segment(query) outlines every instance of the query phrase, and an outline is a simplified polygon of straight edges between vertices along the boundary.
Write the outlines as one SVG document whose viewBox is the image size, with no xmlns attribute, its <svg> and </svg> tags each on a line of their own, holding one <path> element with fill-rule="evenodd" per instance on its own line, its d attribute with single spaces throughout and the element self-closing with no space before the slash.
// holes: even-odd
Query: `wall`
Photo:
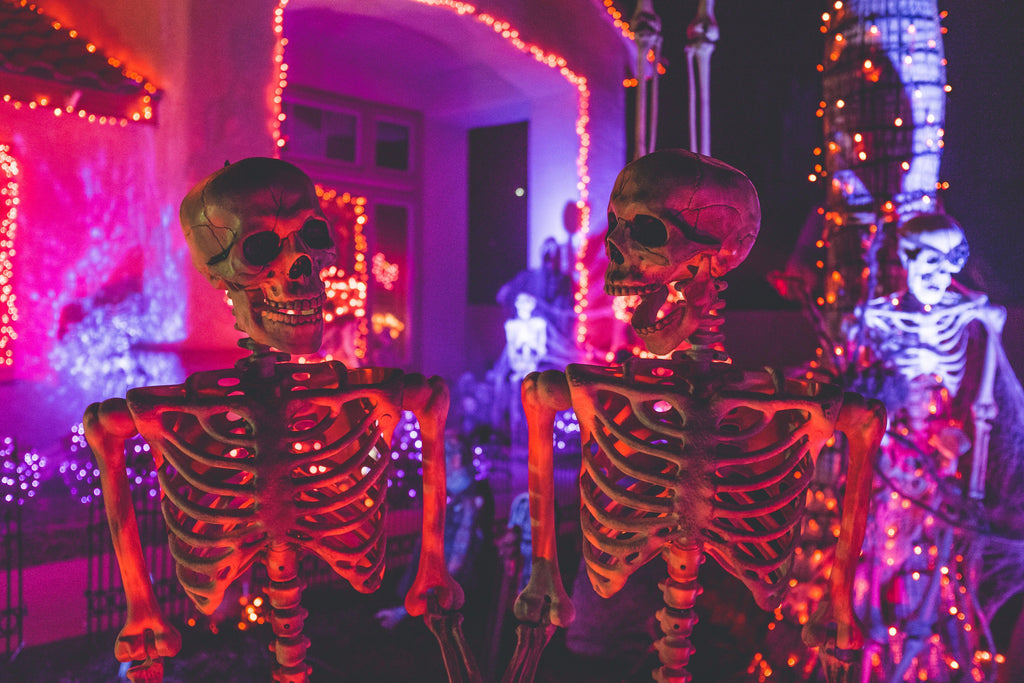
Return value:
<svg viewBox="0 0 1024 683">
<path fill-rule="evenodd" d="M 425 115 L 425 170 L 423 180 L 422 234 L 415 237 L 411 252 L 418 258 L 415 284 L 416 310 L 412 311 L 414 346 L 410 369 L 456 377 L 468 368 L 480 373 L 495 360 L 502 350 L 501 314 L 495 306 L 479 312 L 467 308 L 466 139 L 470 128 L 529 120 L 529 259 L 539 266 L 541 242 L 551 234 L 563 242 L 568 238 L 562 224 L 565 205 L 579 198 L 576 160 L 579 152 L 577 89 L 557 71 L 523 53 L 474 16 L 413 2 L 293 0 L 285 13 L 286 56 L 290 82 L 343 95 L 420 111 Z M 476 10 L 510 22 L 524 40 L 565 58 L 569 68 L 587 77 L 591 90 L 589 130 L 614 131 L 606 141 L 593 138 L 590 176 L 597 188 L 600 217 L 613 179 L 624 161 L 624 109 L 621 84 L 624 50 L 601 6 L 577 1 L 530 5 L 506 1 L 481 3 Z M 591 29 L 585 32 L 565 31 L 565 26 L 581 22 Z M 609 49 L 593 49 L 607 42 Z"/>
</svg>

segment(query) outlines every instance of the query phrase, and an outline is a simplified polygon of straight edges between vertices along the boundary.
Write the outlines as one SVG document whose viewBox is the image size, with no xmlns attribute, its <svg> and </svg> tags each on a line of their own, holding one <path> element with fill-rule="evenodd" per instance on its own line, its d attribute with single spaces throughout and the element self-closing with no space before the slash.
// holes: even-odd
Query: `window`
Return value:
<svg viewBox="0 0 1024 683">
<path fill-rule="evenodd" d="M 356 262 L 342 256 L 355 250 L 355 244 L 343 244 L 346 239 L 360 239 L 365 254 L 365 317 L 361 319 L 366 351 L 364 362 L 380 366 L 407 364 L 413 352 L 411 275 L 417 268 L 409 246 L 419 213 L 421 185 L 420 144 L 423 117 L 417 112 L 291 85 L 284 94 L 282 132 L 285 141 L 281 157 L 298 165 L 322 186 L 336 190 L 339 196 L 365 197 L 363 232 L 358 238 L 339 234 L 339 271 L 349 277 Z M 344 329 L 346 322 L 339 317 L 329 322 L 325 337 L 325 349 L 332 339 L 338 344 L 352 346 L 355 336 Z M 353 353 L 334 353 L 335 357 L 350 358 Z"/>
<path fill-rule="evenodd" d="M 418 139 L 421 119 L 420 113 L 293 86 L 286 91 L 282 109 L 283 157 L 333 164 L 359 172 L 363 180 L 374 182 L 376 177 L 387 178 L 387 185 L 403 184 L 402 175 L 408 178 L 407 187 L 416 185 Z"/>
<path fill-rule="evenodd" d="M 528 208 L 526 193 L 528 172 L 527 157 L 528 122 L 470 129 L 469 148 L 468 286 L 467 295 L 469 304 L 493 304 L 500 286 L 510 281 L 527 267 Z"/>
<path fill-rule="evenodd" d="M 352 163 L 357 162 L 358 117 L 354 114 L 295 103 L 285 102 L 282 107 L 286 117 L 287 129 L 285 153 L 305 157 Z"/>
<path fill-rule="evenodd" d="M 370 272 L 369 305 L 371 323 L 370 352 L 375 362 L 385 365 L 400 365 L 408 360 L 408 298 L 409 294 L 408 237 L 409 211 L 407 207 L 391 203 L 377 202 L 371 208 Z"/>
</svg>

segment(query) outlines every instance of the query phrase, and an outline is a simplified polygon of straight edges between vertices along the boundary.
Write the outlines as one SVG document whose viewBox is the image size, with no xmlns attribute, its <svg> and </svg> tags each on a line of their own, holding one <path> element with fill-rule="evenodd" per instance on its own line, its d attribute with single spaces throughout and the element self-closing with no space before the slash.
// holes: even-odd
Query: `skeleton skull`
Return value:
<svg viewBox="0 0 1024 683">
<path fill-rule="evenodd" d="M 721 277 L 745 259 L 758 233 L 761 210 L 755 189 L 745 175 L 720 161 L 683 150 L 661 150 L 628 164 L 617 178 L 609 203 L 606 251 L 610 262 L 605 275 L 605 293 L 614 296 L 640 295 L 641 301 L 634 312 L 630 324 L 650 351 L 659 355 L 671 352 L 694 332 L 715 300 L 713 278 Z M 669 286 L 682 294 L 682 300 L 669 302 Z"/>
<path fill-rule="evenodd" d="M 270 158 L 247 158 L 214 172 L 189 192 L 180 206 L 180 221 L 195 266 L 217 288 L 226 289 L 232 303 L 237 327 L 257 342 L 291 353 L 311 353 L 318 349 L 322 341 L 325 288 L 319 272 L 335 260 L 335 243 L 309 176 L 290 163 Z"/>
<path fill-rule="evenodd" d="M 898 250 L 900 259 L 907 272 L 907 286 L 914 298 L 922 305 L 935 305 L 941 301 L 952 281 L 952 275 L 960 272 L 969 254 L 967 242 L 963 231 L 950 217 L 943 214 L 925 214 L 910 219 L 900 228 Z"/>
</svg>

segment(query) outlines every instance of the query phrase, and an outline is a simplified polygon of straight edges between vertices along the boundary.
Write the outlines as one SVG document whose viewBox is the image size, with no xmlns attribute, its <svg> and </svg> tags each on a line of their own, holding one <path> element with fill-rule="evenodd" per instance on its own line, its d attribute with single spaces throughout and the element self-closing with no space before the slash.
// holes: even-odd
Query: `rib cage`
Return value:
<svg viewBox="0 0 1024 683">
<path fill-rule="evenodd" d="M 875 299 L 865 310 L 865 323 L 870 337 L 876 340 L 873 345 L 884 360 L 896 362 L 911 349 L 927 349 L 935 354 L 935 372 L 953 395 L 957 394 L 965 373 L 967 352 L 970 335 L 966 333 L 970 323 L 978 319 L 987 302 L 987 297 L 981 296 L 960 302 L 945 300 L 931 312 L 898 310 L 889 299 Z M 913 380 L 920 371 L 920 363 L 911 363 L 903 370 L 907 380 Z M 955 294 L 947 292 L 946 299 L 951 299 Z"/>
<path fill-rule="evenodd" d="M 622 367 L 569 366 L 567 373 L 584 443 L 581 476 L 581 519 L 584 536 L 584 556 L 594 588 L 605 597 L 616 592 L 634 571 L 658 554 L 667 542 L 698 542 L 727 569 L 746 584 L 762 607 L 773 608 L 786 584 L 814 460 L 832 430 L 842 397 L 839 388 L 802 381 L 784 381 L 766 372 L 744 373 L 724 364 L 712 364 L 708 375 L 698 374 L 695 364 L 684 356 L 671 361 L 635 360 Z"/>
<path fill-rule="evenodd" d="M 272 542 L 292 544 L 320 557 L 357 589 L 368 593 L 378 587 L 384 570 L 384 522 L 388 464 L 386 440 L 400 411 L 402 372 L 395 370 L 347 370 L 338 362 L 305 365 L 277 363 L 273 378 L 250 377 L 236 370 L 196 373 L 179 386 L 138 389 L 129 392 L 128 403 L 140 432 L 153 449 L 161 487 L 163 512 L 169 531 L 169 544 L 182 585 L 202 612 L 211 614 L 222 601 L 226 587 L 245 571 Z"/>
</svg>

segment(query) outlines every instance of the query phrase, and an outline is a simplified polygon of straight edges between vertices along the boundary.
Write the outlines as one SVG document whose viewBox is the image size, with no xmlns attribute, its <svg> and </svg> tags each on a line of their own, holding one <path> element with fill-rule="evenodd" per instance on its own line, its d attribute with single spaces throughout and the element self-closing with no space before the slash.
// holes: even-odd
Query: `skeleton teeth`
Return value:
<svg viewBox="0 0 1024 683">
<path fill-rule="evenodd" d="M 324 300 L 324 296 L 320 295 L 314 298 L 298 300 L 284 301 L 278 301 L 267 299 L 265 301 L 266 307 L 277 311 L 292 315 L 300 314 L 305 315 L 311 314 L 322 308 Z"/>
<path fill-rule="evenodd" d="M 266 308 L 263 312 L 263 317 L 268 320 L 293 325 L 307 324 L 318 321 L 321 317 L 323 303 L 325 298 L 322 294 L 311 299 L 284 301 L 265 300 Z"/>
<path fill-rule="evenodd" d="M 605 289 L 605 293 L 611 296 L 625 296 L 646 295 L 658 290 L 662 286 L 658 284 L 651 284 L 639 286 L 632 286 L 614 285 L 606 284 Z"/>
<path fill-rule="evenodd" d="M 647 335 L 658 331 L 668 326 L 672 317 L 672 314 L 676 312 L 674 311 L 657 320 L 653 325 L 642 328 L 638 328 L 634 327 L 635 332 L 640 335 Z"/>
</svg>

